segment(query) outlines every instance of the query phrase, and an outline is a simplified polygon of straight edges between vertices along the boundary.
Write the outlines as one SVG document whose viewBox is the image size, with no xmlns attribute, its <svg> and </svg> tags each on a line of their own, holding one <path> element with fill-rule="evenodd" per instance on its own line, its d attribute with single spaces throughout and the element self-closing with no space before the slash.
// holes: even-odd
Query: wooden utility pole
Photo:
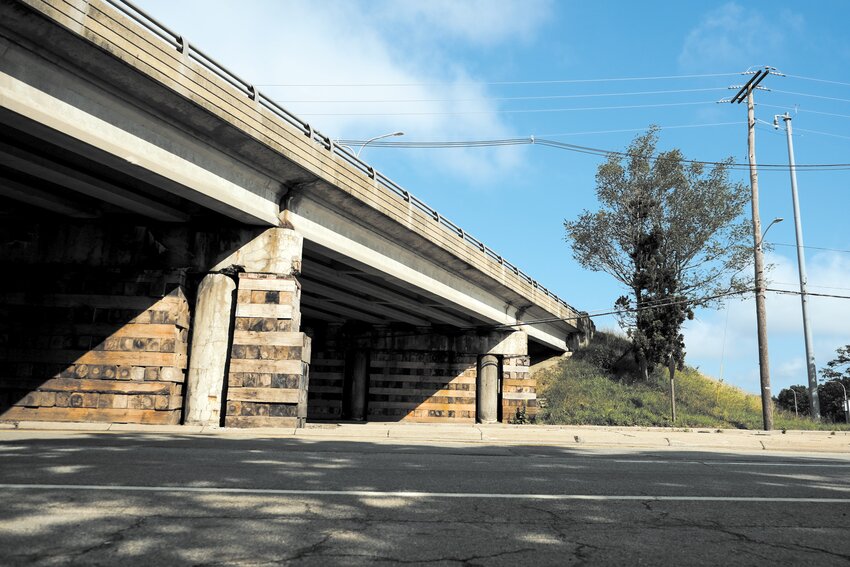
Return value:
<svg viewBox="0 0 850 567">
<path fill-rule="evenodd" d="M 760 82 L 770 74 L 770 68 L 765 68 L 756 72 L 753 76 L 730 101 L 732 104 L 747 101 L 748 129 L 748 154 L 750 178 L 754 246 L 755 288 L 759 365 L 764 431 L 773 430 L 773 410 L 770 381 L 765 297 L 763 239 L 759 211 L 758 179 L 755 152 L 755 122 L 753 94 Z"/>
<path fill-rule="evenodd" d="M 758 348 L 764 431 L 769 431 L 773 429 L 773 414 L 769 367 L 765 297 L 763 241 L 759 211 L 758 179 L 755 152 L 755 124 L 753 94 L 752 87 L 747 94 L 748 122 L 748 155 L 750 176 L 753 228 L 755 247 L 754 257 L 755 263 L 755 281 Z"/>
</svg>

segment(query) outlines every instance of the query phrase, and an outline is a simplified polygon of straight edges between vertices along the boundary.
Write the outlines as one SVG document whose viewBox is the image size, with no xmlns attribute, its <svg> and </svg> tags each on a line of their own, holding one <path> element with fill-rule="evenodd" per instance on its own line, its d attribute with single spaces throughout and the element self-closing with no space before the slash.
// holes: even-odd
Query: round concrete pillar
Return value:
<svg viewBox="0 0 850 567">
<path fill-rule="evenodd" d="M 480 360 L 478 371 L 477 398 L 477 406 L 478 410 L 477 421 L 480 423 L 494 423 L 498 421 L 498 401 L 499 369 L 500 363 L 497 355 L 483 355 Z"/>
<path fill-rule="evenodd" d="M 367 351 L 363 350 L 359 350 L 355 352 L 353 359 L 351 399 L 351 419 L 364 422 L 367 418 L 367 410 L 369 355 Z"/>
<path fill-rule="evenodd" d="M 187 380 L 185 424 L 219 426 L 226 366 L 229 355 L 228 351 L 233 320 L 232 311 L 236 284 L 231 277 L 221 274 L 208 274 L 202 281 L 198 289 L 195 312 L 192 323 L 193 334 Z"/>
</svg>

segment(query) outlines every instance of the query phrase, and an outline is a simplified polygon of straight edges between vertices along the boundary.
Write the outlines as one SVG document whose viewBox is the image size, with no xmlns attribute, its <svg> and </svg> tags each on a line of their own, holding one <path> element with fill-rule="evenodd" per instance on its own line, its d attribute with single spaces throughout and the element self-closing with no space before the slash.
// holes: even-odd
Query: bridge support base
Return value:
<svg viewBox="0 0 850 567">
<path fill-rule="evenodd" d="M 238 282 L 235 326 L 229 364 L 225 426 L 230 427 L 302 427 L 306 419 L 307 405 L 308 372 L 310 357 L 310 338 L 300 332 L 300 286 L 293 275 L 240 273 Z"/>
<path fill-rule="evenodd" d="M 233 316 L 233 302 L 236 286 L 233 278 L 223 274 L 209 274 L 203 278 L 198 288 L 193 325 L 194 329 L 191 351 L 192 355 L 187 378 L 187 391 L 185 417 L 185 424 L 216 426 L 220 424 L 220 415 L 223 401 L 222 395 L 228 359 L 228 350 L 232 328 Z"/>
<path fill-rule="evenodd" d="M 499 359 L 496 355 L 488 354 L 482 356 L 479 361 L 478 370 L 477 398 L 477 421 L 480 423 L 494 423 L 499 420 L 498 411 L 500 374 L 501 364 Z"/>
</svg>

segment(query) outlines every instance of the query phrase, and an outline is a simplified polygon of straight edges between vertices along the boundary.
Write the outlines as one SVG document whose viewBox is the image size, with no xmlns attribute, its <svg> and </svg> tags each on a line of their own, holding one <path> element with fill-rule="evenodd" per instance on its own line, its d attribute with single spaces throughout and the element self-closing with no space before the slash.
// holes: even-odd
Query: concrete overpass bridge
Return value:
<svg viewBox="0 0 850 567">
<path fill-rule="evenodd" d="M 117 0 L 0 0 L 0 257 L 7 272 L 0 287 L 0 419 L 225 424 L 229 426 L 300 426 L 306 418 L 441 421 L 507 420 L 521 407 L 536 412 L 536 389 L 530 366 L 570 351 L 594 329 L 589 319 L 435 210 L 282 107 L 130 3 Z"/>
</svg>

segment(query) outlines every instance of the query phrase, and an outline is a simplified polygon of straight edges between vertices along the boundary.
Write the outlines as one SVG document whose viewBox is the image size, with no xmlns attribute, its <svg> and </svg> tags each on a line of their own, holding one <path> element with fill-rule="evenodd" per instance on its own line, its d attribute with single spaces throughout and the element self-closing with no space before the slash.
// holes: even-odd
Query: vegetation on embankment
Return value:
<svg viewBox="0 0 850 567">
<path fill-rule="evenodd" d="M 627 426 L 658 426 L 761 429 L 763 425 L 760 398 L 723 382 L 708 377 L 689 367 L 676 373 L 677 421 L 673 425 L 670 420 L 669 382 L 666 370 L 656 369 L 647 382 L 635 379 L 627 372 L 617 370 L 622 364 L 621 358 L 629 348 L 629 339 L 609 333 L 598 332 L 589 346 L 581 349 L 555 367 L 538 373 L 538 396 L 544 398 L 546 406 L 540 410 L 538 421 L 543 423 Z M 798 418 L 775 407 L 774 414 L 774 429 L 805 429 L 850 430 L 845 424 L 815 423 L 804 417 Z"/>
</svg>

